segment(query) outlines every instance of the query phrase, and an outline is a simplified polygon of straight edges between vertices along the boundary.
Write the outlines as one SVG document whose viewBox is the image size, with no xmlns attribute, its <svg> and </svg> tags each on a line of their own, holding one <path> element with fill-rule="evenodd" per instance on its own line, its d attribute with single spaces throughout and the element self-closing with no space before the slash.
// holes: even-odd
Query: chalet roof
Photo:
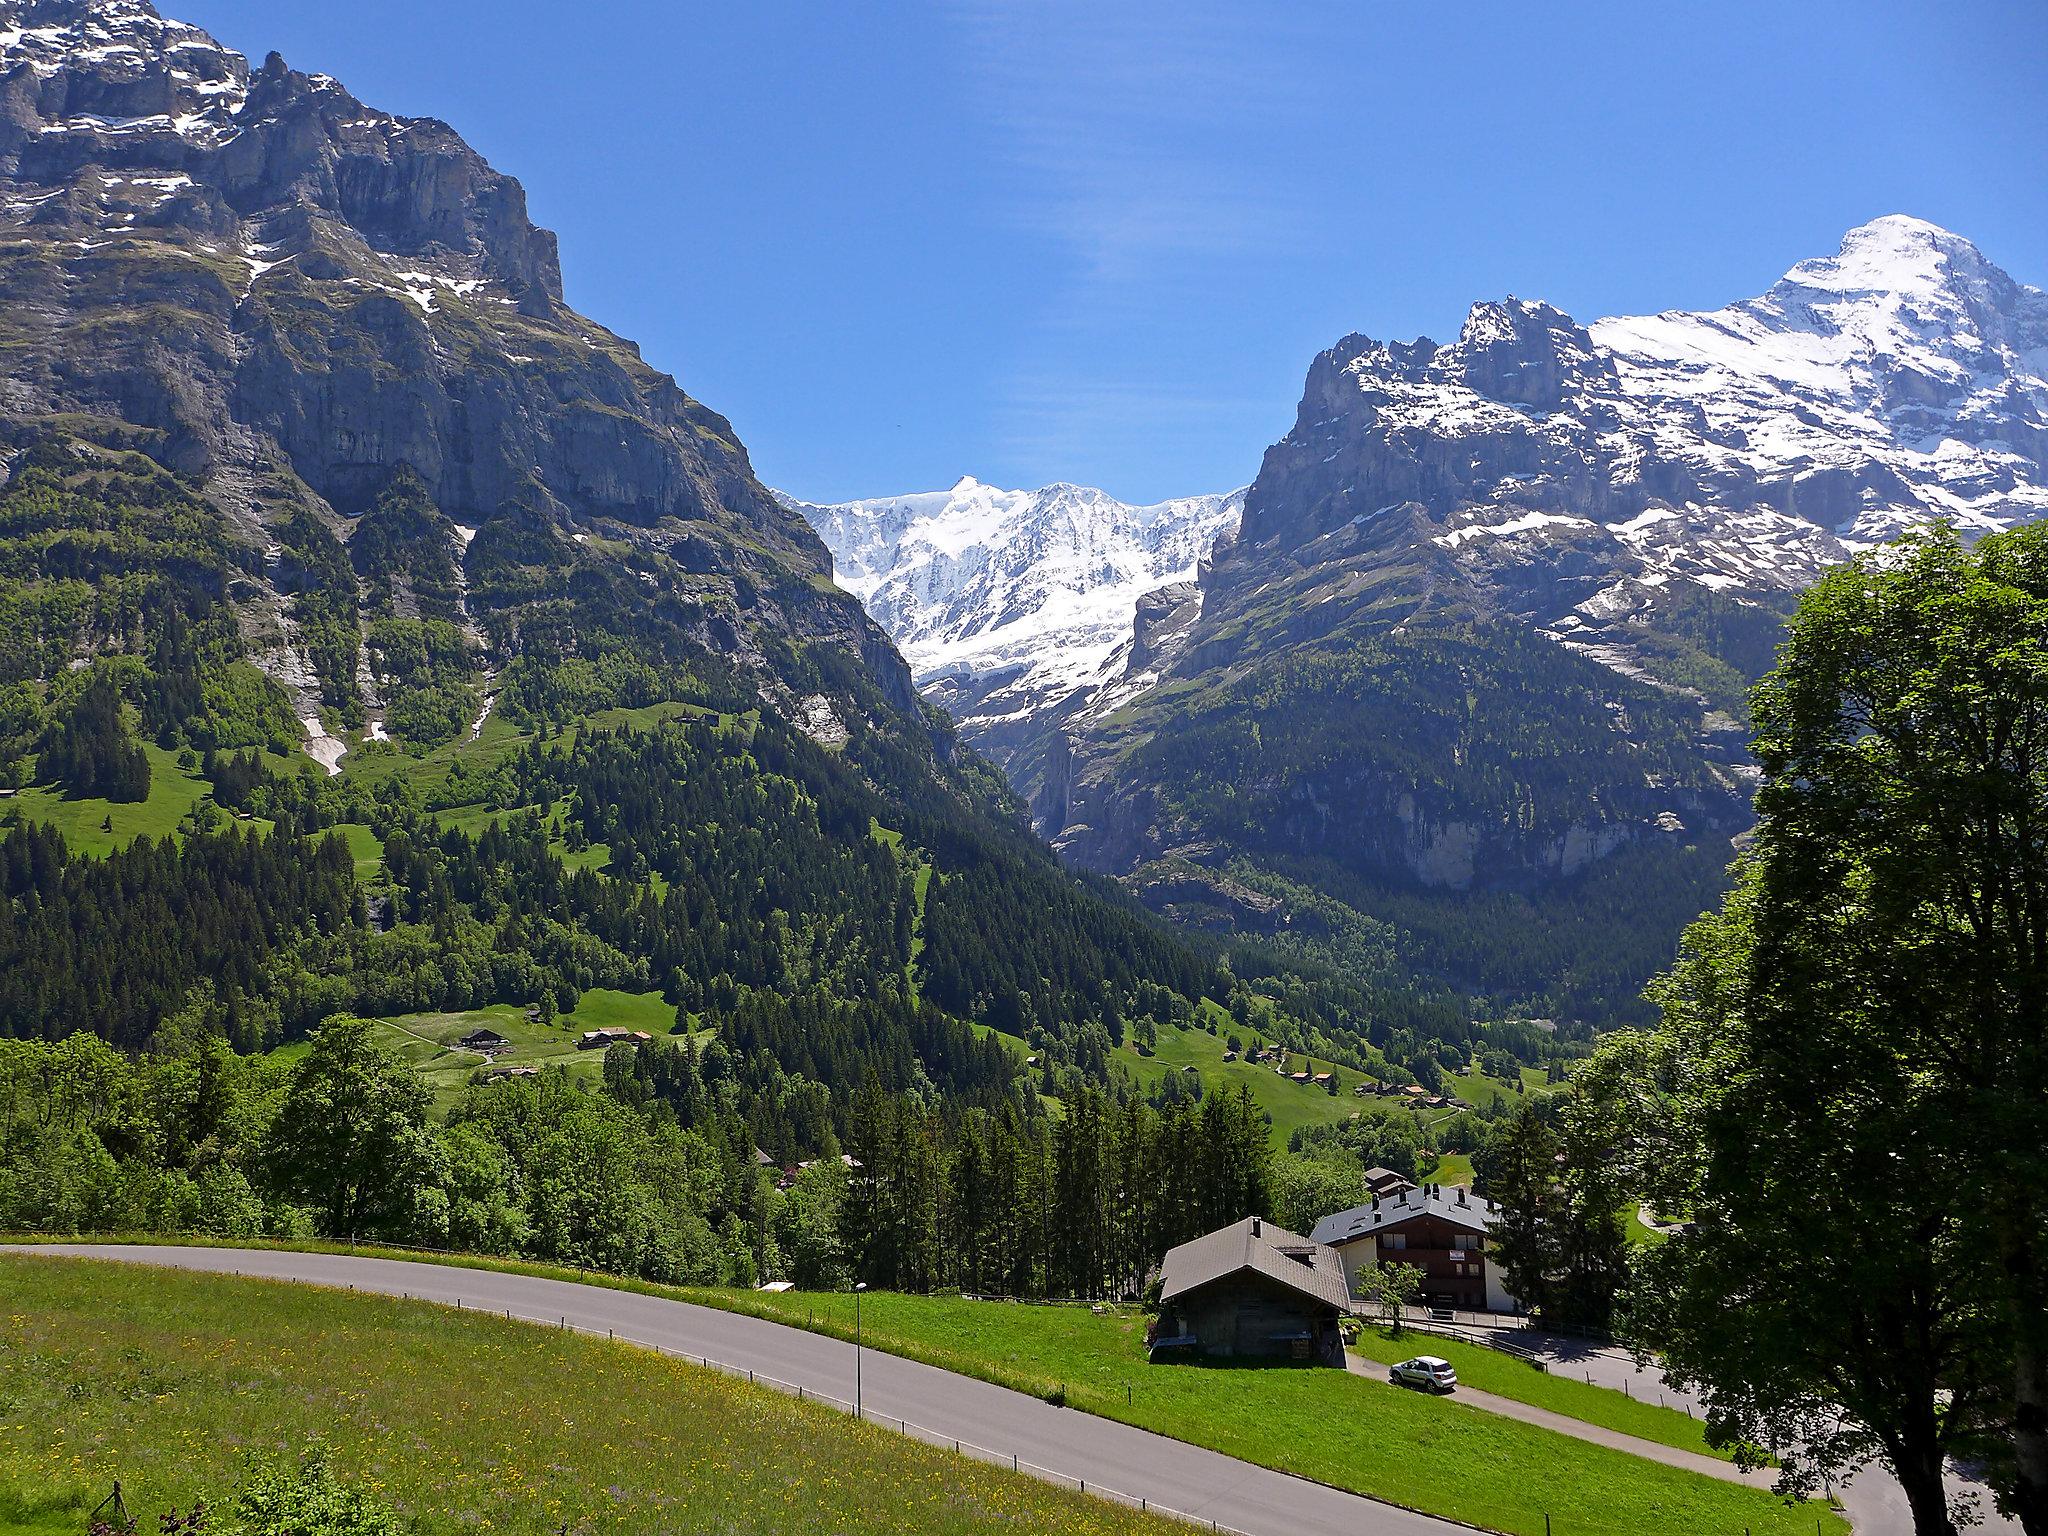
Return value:
<svg viewBox="0 0 2048 1536">
<path fill-rule="evenodd" d="M 1169 1250 L 1162 1264 L 1162 1303 L 1249 1269 L 1300 1294 L 1341 1311 L 1350 1310 L 1349 1288 L 1335 1250 L 1252 1216 Z"/>
<path fill-rule="evenodd" d="M 1324 1218 L 1315 1225 L 1313 1240 L 1335 1248 L 1394 1229 L 1427 1215 L 1483 1236 L 1498 1220 L 1499 1210 L 1494 1203 L 1459 1186 L 1432 1184 L 1410 1189 Z"/>
</svg>

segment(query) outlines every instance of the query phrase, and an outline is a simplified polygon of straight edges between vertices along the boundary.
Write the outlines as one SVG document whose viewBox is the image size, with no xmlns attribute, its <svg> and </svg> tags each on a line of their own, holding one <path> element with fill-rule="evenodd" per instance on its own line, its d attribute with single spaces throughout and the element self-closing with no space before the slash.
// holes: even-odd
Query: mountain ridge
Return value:
<svg viewBox="0 0 2048 1536">
<path fill-rule="evenodd" d="M 1851 229 L 1834 255 L 1799 263 L 1760 296 L 1713 310 L 1580 323 L 1548 303 L 1513 298 L 1474 303 L 1454 342 L 1346 337 L 1313 360 L 1293 428 L 1266 453 L 1235 528 L 1221 532 L 1193 583 L 1147 594 L 1119 669 L 1084 693 L 1029 701 L 998 723 L 963 714 L 963 734 L 1009 767 L 1041 830 L 1079 867 L 1121 877 L 1176 917 L 1328 949 L 1335 928 L 1403 923 L 1425 969 L 1504 1005 L 1622 1017 L 1684 920 L 1715 898 L 1755 777 L 1743 744 L 1745 687 L 1768 666 L 1792 597 L 1830 564 L 1937 517 L 1979 532 L 2048 511 L 2048 295 L 2014 281 L 1963 237 L 1900 214 Z M 1475 950 L 1516 948 L 1509 925 L 1542 935 L 1547 954 L 1493 967 Z M 1654 888 L 1634 918 L 1600 891 L 1618 882 Z M 1465 925 L 1491 902 L 1491 935 L 1474 945 Z"/>
<path fill-rule="evenodd" d="M 945 750 L 884 634 L 829 584 L 825 547 L 761 487 L 730 424 L 642 360 L 637 348 L 565 305 L 554 237 L 528 220 L 524 192 L 437 119 L 401 117 L 364 105 L 331 77 L 294 71 L 274 52 L 259 67 L 141 0 L 4 0 L 0 12 L 0 284 L 9 306 L 5 381 L 10 467 L 52 440 L 89 457 L 136 451 L 188 484 L 216 523 L 210 593 L 229 599 L 242 652 L 284 694 L 307 749 L 328 768 L 374 742 L 428 747 L 480 722 L 499 699 L 544 714 L 567 667 L 584 698 L 643 703 L 679 685 L 684 651 L 706 651 L 751 676 L 775 706 L 825 737 L 842 736 L 856 713 Z M 453 560 L 451 611 L 421 619 L 408 595 L 377 601 L 349 556 L 354 535 L 393 498 L 427 507 L 404 534 L 430 564 Z M 850 652 L 870 698 L 823 686 L 798 653 L 815 644 Z M 621 628 L 660 632 L 668 683 L 626 658 Z M 106 645 L 105 619 L 65 614 L 73 658 Z M 394 713 L 399 693 L 436 698 L 433 709 Z M 43 629 L 54 597 L 34 588 Z"/>
<path fill-rule="evenodd" d="M 272 54 L 258 67 L 140 0 L 0 0 L 0 790 L 0 1034 L 57 1038 L 85 1030 L 137 1050 L 167 1034 L 265 1050 L 351 1010 L 372 1017 L 517 1003 L 552 1018 L 596 986 L 658 999 L 690 1044 L 660 1066 L 720 1080 L 717 1134 L 753 1178 L 749 1143 L 799 1158 L 833 1151 L 865 1089 L 1035 1119 L 1049 1096 L 1118 1090 L 1111 1056 L 1126 1028 L 1188 1026 L 1213 1002 L 1296 1047 L 1394 1072 L 1377 1039 L 1428 1069 L 1435 1056 L 1390 1028 L 1397 1017 L 1469 1046 L 1476 1029 L 1454 1002 L 1246 963 L 1172 933 L 1118 894 L 1059 867 L 995 772 L 918 693 L 901 655 L 853 596 L 832 583 L 826 544 L 762 485 L 730 424 L 562 299 L 553 239 L 527 219 L 523 191 L 436 119 L 393 117 Z"/>
</svg>

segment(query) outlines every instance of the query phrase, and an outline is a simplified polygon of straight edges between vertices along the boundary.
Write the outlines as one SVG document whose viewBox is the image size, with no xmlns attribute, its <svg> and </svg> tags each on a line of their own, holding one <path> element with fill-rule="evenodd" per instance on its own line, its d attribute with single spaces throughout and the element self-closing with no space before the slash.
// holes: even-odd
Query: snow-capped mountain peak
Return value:
<svg viewBox="0 0 2048 1536">
<path fill-rule="evenodd" d="M 37 120 L 40 135 L 87 134 L 115 142 L 110 164 L 122 163 L 122 140 L 166 132 L 196 143 L 216 145 L 233 136 L 231 117 L 245 102 L 250 78 L 247 62 L 196 27 L 160 16 L 146 0 L 0 0 L 0 79 L 8 79 L 5 97 L 21 100 Z"/>
<path fill-rule="evenodd" d="M 1832 471 L 1854 495 L 1815 520 L 1856 547 L 1933 516 L 1950 516 L 1966 527 L 1994 528 L 2048 509 L 2048 294 L 2018 284 L 1966 239 L 1920 219 L 1891 214 L 1849 231 L 1836 255 L 1801 262 L 1762 295 L 1715 311 L 1601 320 L 1588 329 L 1619 364 L 1624 404 L 1660 450 L 1714 473 L 1747 472 L 1764 485 Z"/>
<path fill-rule="evenodd" d="M 1961 286 L 1981 286 L 1995 280 L 2011 283 L 1967 238 L 1907 214 L 1884 215 L 1846 233 L 1835 256 L 1809 259 L 1796 264 L 1770 292 L 1773 298 L 1784 292 L 1814 291 L 1838 294 L 1885 294 L 1909 300 L 1917 296 L 1933 297 Z"/>
<path fill-rule="evenodd" d="M 1217 537 L 1238 523 L 1244 492 L 1188 497 L 1147 505 L 1127 504 L 1098 489 L 1060 482 L 1035 490 L 1002 489 L 965 475 L 949 489 L 820 506 L 783 497 L 815 526 L 834 557 L 836 578 L 890 632 L 925 686 L 943 685 L 957 709 L 991 708 L 1000 715 L 1095 688 L 1108 676 L 1131 639 L 1138 599 L 1165 586 L 1190 581 Z"/>
<path fill-rule="evenodd" d="M 1374 562 L 1421 563 L 1431 582 L 1463 581 L 1486 602 L 1535 622 L 1549 635 L 1622 668 L 1649 609 L 1683 586 L 1761 595 L 1794 591 L 1849 553 L 1937 517 L 1980 532 L 2048 513 L 2048 294 L 2016 282 L 1966 239 L 1921 220 L 1892 214 L 1849 231 L 1834 255 L 1801 262 L 1762 294 L 1715 310 L 1605 319 L 1583 326 L 1549 304 L 1512 298 L 1474 305 L 1455 343 L 1384 343 L 1352 336 L 1316 359 L 1295 428 L 1269 454 L 1237 540 L 1220 551 L 1203 593 L 1203 625 L 1222 624 L 1243 605 L 1318 604 L 1364 588 Z"/>
</svg>

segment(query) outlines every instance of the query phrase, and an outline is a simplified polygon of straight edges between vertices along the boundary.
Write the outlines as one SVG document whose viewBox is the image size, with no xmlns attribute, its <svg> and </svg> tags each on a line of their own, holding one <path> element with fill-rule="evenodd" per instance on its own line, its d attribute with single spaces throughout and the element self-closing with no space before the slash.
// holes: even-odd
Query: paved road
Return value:
<svg viewBox="0 0 2048 1536">
<path fill-rule="evenodd" d="M 916 1362 L 867 1350 L 862 1363 L 863 1405 L 868 1417 L 931 1427 L 932 1438 L 950 1437 L 1052 1473 L 1052 1481 L 1122 1494 L 1254 1536 L 1453 1536 L 1467 1528 L 1388 1506 Z M 469 1306 L 528 1320 L 556 1323 L 709 1359 L 836 1399 L 852 1397 L 855 1353 L 849 1344 L 779 1324 L 676 1301 L 551 1279 L 382 1258 L 169 1246 L 67 1244 L 32 1247 L 0 1246 L 0 1259 L 52 1254 L 125 1260 L 195 1270 L 256 1275 Z"/>
<path fill-rule="evenodd" d="M 1447 1536 L 1465 1528 L 1335 1490 L 912 1361 L 869 1351 L 863 1356 L 863 1405 L 869 1416 L 927 1426 L 933 1439 L 954 1438 L 1050 1475 L 1050 1479 L 1138 1499 L 1254 1536 Z M 188 1247 L 75 1244 L 0 1248 L 0 1256 L 45 1253 L 119 1259 L 187 1269 L 258 1275 L 471 1306 L 619 1337 L 753 1372 L 839 1403 L 852 1395 L 853 1349 L 843 1342 L 766 1321 L 675 1301 L 536 1277 L 380 1258 Z M 1554 1369 L 1678 1408 L 1698 1405 L 1620 1352 L 1524 1329 L 1516 1338 L 1551 1359 Z M 1871 1467 L 1840 1492 L 1858 1536 L 1912 1536 L 1912 1520 L 1896 1481 Z M 1692 1470 L 1728 1477 L 1735 1471 L 1723 1463 L 1626 1437 L 1498 1398 L 1483 1406 Z M 1999 1519 L 1976 1483 L 1953 1474 L 1951 1496 L 1980 1496 L 1983 1536 L 2020 1536 L 2018 1524 Z"/>
</svg>

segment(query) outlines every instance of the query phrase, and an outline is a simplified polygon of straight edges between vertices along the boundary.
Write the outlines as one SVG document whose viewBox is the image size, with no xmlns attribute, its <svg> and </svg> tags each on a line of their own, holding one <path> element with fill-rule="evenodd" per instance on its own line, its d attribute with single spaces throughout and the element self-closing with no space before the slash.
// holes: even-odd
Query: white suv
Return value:
<svg viewBox="0 0 2048 1536">
<path fill-rule="evenodd" d="M 1411 1386 L 1437 1393 L 1448 1393 L 1454 1390 L 1457 1384 L 1456 1372 L 1449 1362 L 1439 1357 L 1424 1355 L 1391 1366 L 1390 1379 L 1393 1384 Z"/>
</svg>

